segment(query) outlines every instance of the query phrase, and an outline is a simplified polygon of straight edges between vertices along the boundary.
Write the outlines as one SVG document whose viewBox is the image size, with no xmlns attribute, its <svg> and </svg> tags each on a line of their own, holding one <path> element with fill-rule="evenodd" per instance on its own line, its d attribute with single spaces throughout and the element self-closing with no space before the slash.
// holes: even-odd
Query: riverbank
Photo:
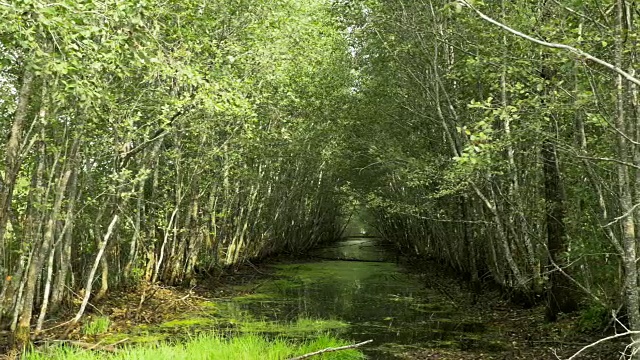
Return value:
<svg viewBox="0 0 640 360">
<path fill-rule="evenodd" d="M 438 289 L 446 295 L 450 302 L 490 329 L 491 337 L 498 340 L 501 347 L 490 349 L 471 341 L 462 341 L 452 348 L 434 348 L 412 349 L 402 354 L 401 359 L 414 360 L 469 360 L 473 359 L 488 360 L 551 360 L 568 359 L 581 350 L 575 360 L 602 360 L 621 359 L 628 343 L 628 338 L 616 339 L 599 344 L 594 347 L 581 351 L 586 346 L 615 333 L 625 332 L 621 325 L 612 323 L 602 326 L 603 314 L 587 310 L 571 314 L 561 314 L 556 322 L 550 323 L 545 320 L 545 309 L 543 301 L 535 306 L 524 306 L 514 303 L 508 299 L 508 295 L 501 292 L 491 284 L 484 284 L 479 295 L 473 292 L 469 283 L 463 280 L 449 269 L 445 268 L 433 261 L 423 261 L 418 267 L 425 286 Z M 404 266 L 416 268 L 415 263 L 419 259 L 413 259 Z"/>
<path fill-rule="evenodd" d="M 92 305 L 81 322 L 70 331 L 61 324 L 50 323 L 51 327 L 34 340 L 34 348 L 24 354 L 14 353 L 0 354 L 0 359 L 49 360 L 75 359 L 79 360 L 108 359 L 170 360 L 177 359 L 214 359 L 277 360 L 287 359 L 319 351 L 353 345 L 328 333 L 330 329 L 343 326 L 341 322 L 299 321 L 296 325 L 303 328 L 298 337 L 276 336 L 260 331 L 258 322 L 254 322 L 251 329 L 233 329 L 229 326 L 235 320 L 222 324 L 207 316 L 217 313 L 216 304 L 251 294 L 250 288 L 272 276 L 266 268 L 259 269 L 250 264 L 235 271 L 226 273 L 215 279 L 201 279 L 202 284 L 186 288 L 147 284 L 134 288 L 113 292 L 104 301 Z M 362 353 L 355 348 L 325 353 L 323 358 L 335 360 L 352 360 L 363 359 Z M 285 332 L 284 327 L 278 331 Z M 250 325 L 247 321 L 244 326 Z"/>
</svg>

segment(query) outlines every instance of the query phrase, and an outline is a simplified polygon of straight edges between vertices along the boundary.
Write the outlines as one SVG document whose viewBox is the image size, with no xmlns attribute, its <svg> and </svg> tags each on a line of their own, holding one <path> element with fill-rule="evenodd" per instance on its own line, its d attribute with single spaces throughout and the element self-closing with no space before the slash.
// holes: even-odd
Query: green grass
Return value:
<svg viewBox="0 0 640 360">
<path fill-rule="evenodd" d="M 84 325 L 82 330 L 83 334 L 88 335 L 99 335 L 107 332 L 110 324 L 110 319 L 104 315 L 99 317 L 95 318 L 90 321 Z"/>
<path fill-rule="evenodd" d="M 245 335 L 228 339 L 214 334 L 202 335 L 184 343 L 176 344 L 165 343 L 154 346 L 146 346 L 126 347 L 114 353 L 86 350 L 65 346 L 57 346 L 42 350 L 28 352 L 22 356 L 22 360 L 97 360 L 101 359 L 114 360 L 180 360 L 184 359 L 203 360 L 282 360 L 330 347 L 346 345 L 347 343 L 329 336 L 322 336 L 300 344 L 288 340 L 278 339 L 271 341 L 256 335 Z M 363 354 L 356 350 L 345 350 L 315 357 L 315 359 L 347 360 L 364 359 Z"/>
</svg>

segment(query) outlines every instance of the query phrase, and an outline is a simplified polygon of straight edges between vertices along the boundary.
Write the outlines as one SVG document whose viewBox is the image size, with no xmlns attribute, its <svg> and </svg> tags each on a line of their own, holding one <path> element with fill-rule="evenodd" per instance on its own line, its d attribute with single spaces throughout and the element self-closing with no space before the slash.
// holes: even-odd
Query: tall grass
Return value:
<svg viewBox="0 0 640 360">
<path fill-rule="evenodd" d="M 105 316 L 100 316 L 90 321 L 89 323 L 85 324 L 82 330 L 84 335 L 97 335 L 102 334 L 107 332 L 110 325 L 110 319 Z"/>
<path fill-rule="evenodd" d="M 57 346 L 42 350 L 36 350 L 25 353 L 22 357 L 23 360 L 97 360 L 101 359 L 114 360 L 233 360 L 282 360 L 326 348 L 347 345 L 344 341 L 326 335 L 301 343 L 295 343 L 289 340 L 279 339 L 269 341 L 262 337 L 255 335 L 244 335 L 227 339 L 214 334 L 199 336 L 185 343 L 175 344 L 166 343 L 153 346 L 140 346 L 126 347 L 114 353 L 84 350 L 68 346 Z M 346 350 L 333 353 L 329 353 L 316 357 L 316 359 L 335 360 L 349 360 L 364 359 L 363 354 L 356 350 Z"/>
</svg>

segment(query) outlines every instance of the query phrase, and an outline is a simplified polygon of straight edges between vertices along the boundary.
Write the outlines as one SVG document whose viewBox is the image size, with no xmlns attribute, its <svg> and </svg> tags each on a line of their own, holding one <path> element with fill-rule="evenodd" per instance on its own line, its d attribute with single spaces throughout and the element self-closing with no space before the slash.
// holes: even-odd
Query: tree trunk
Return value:
<svg viewBox="0 0 640 360">
<path fill-rule="evenodd" d="M 29 70 L 25 70 L 22 81 L 22 84 L 19 92 L 18 101 L 10 134 L 6 147 L 5 174 L 4 181 L 0 184 L 4 187 L 0 189 L 0 278 L 4 279 L 6 276 L 6 270 L 10 267 L 3 263 L 5 257 L 3 253 L 6 248 L 4 244 L 4 236 L 11 206 L 12 199 L 17 177 L 21 164 L 21 160 L 19 152 L 22 140 L 22 134 L 25 122 L 27 118 L 30 99 L 33 92 L 35 74 Z"/>
<path fill-rule="evenodd" d="M 103 238 L 102 242 L 99 247 L 99 249 L 92 267 L 88 275 L 86 284 L 84 290 L 84 296 L 79 310 L 71 321 L 70 325 L 70 329 L 79 321 L 83 314 L 88 303 L 91 294 L 93 281 L 98 268 L 100 262 L 107 246 L 109 240 L 113 233 L 119 217 L 116 213 L 112 219 L 111 223 L 108 227 L 107 231 Z"/>
<path fill-rule="evenodd" d="M 620 209 L 623 214 L 621 219 L 622 233 L 622 243 L 624 251 L 623 257 L 625 301 L 629 324 L 628 328 L 632 331 L 640 331 L 640 295 L 638 287 L 638 277 L 636 239 L 636 232 L 633 214 L 632 194 L 629 178 L 629 171 L 627 165 L 617 164 L 617 169 Z M 617 74 L 616 79 L 617 111 L 615 125 L 619 132 L 617 136 L 617 144 L 618 160 L 627 161 L 628 157 L 627 141 L 620 132 L 624 133 L 627 128 L 625 113 L 625 94 L 622 74 Z M 623 68 L 624 38 L 624 30 L 625 22 L 624 11 L 625 5 L 623 0 L 617 0 L 617 16 L 615 62 L 616 67 Z M 634 333 L 631 337 L 632 342 L 631 349 L 634 354 L 633 359 L 640 359 L 640 335 Z"/>
<path fill-rule="evenodd" d="M 47 268 L 47 276 L 45 281 L 45 285 L 39 317 L 36 328 L 36 333 L 40 331 L 43 325 L 46 314 L 48 308 L 49 298 L 51 291 L 51 284 L 53 277 L 54 257 L 58 243 L 52 245 L 55 235 L 55 230 L 59 212 L 60 212 L 70 178 L 73 172 L 74 159 L 79 143 L 77 138 L 72 146 L 70 158 L 65 165 L 64 170 L 59 179 L 55 195 L 55 200 L 47 222 L 43 243 L 43 257 L 49 250 Z"/>
<path fill-rule="evenodd" d="M 21 349 L 30 342 L 30 326 L 33 309 L 36 286 L 41 269 L 44 256 L 41 252 L 44 241 L 38 241 L 43 219 L 39 216 L 40 220 L 37 226 L 35 224 L 35 219 L 38 213 L 36 207 L 44 202 L 46 195 L 39 194 L 34 196 L 31 200 L 35 203 L 31 213 L 28 226 L 30 230 L 28 235 L 32 246 L 31 258 L 21 286 L 23 295 L 21 301 L 16 305 L 16 324 L 13 333 L 12 346 L 17 349 Z M 44 143 L 41 143 L 41 148 L 38 168 L 36 171 L 36 184 L 43 188 L 42 180 L 44 176 L 45 161 L 45 150 Z M 30 190 L 35 192 L 35 188 Z"/>
<path fill-rule="evenodd" d="M 51 310 L 56 311 L 60 306 L 64 299 L 65 289 L 67 285 L 67 278 L 71 268 L 71 251 L 75 218 L 75 204 L 78 193 L 77 188 L 78 175 L 74 168 L 70 181 L 70 185 L 65 223 L 62 236 L 64 236 L 60 245 L 59 256 L 60 268 L 58 273 L 57 273 L 51 297 Z"/>
<path fill-rule="evenodd" d="M 548 321 L 555 321 L 559 312 L 567 313 L 575 311 L 578 307 L 575 298 L 575 289 L 572 282 L 564 274 L 557 270 L 555 266 L 563 267 L 567 265 L 564 259 L 564 254 L 567 248 L 566 243 L 566 231 L 564 223 L 564 202 L 560 181 L 560 175 L 557 162 L 555 144 L 549 139 L 545 139 L 542 146 L 542 151 L 546 213 L 547 245 L 550 264 L 549 269 L 549 281 L 547 289 L 547 302 L 546 317 Z"/>
</svg>

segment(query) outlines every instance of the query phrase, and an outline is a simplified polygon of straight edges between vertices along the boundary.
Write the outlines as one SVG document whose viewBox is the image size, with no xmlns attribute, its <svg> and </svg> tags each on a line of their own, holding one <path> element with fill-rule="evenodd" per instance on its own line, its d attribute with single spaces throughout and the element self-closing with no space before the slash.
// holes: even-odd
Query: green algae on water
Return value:
<svg viewBox="0 0 640 360">
<path fill-rule="evenodd" d="M 187 327 L 202 326 L 214 324 L 215 320 L 208 318 L 186 318 L 182 319 L 178 319 L 166 322 L 159 325 L 161 327 Z"/>
<path fill-rule="evenodd" d="M 295 336 L 308 335 L 316 333 L 326 333 L 332 331 L 338 331 L 347 328 L 350 324 L 337 320 L 330 320 L 299 318 L 297 321 L 289 323 L 263 321 L 245 322 L 240 324 L 240 331 L 245 332 L 252 332 L 277 333 L 282 336 Z"/>
<path fill-rule="evenodd" d="M 243 295 L 205 302 L 200 309 L 189 309 L 178 318 L 148 329 L 131 331 L 131 335 L 143 337 L 163 336 L 170 341 L 188 341 L 199 333 L 214 331 L 233 337 L 250 334 L 275 339 L 299 340 L 321 337 L 327 334 L 345 339 L 350 343 L 373 339 L 375 343 L 361 350 L 378 360 L 390 360 L 406 351 L 419 348 L 442 349 L 465 349 L 487 351 L 500 351 L 501 342 L 492 342 L 495 332 L 469 314 L 461 311 L 454 306 L 450 298 L 437 289 L 426 287 L 421 277 L 406 272 L 394 263 L 366 261 L 320 261 L 303 263 L 271 265 L 271 276 L 237 286 L 233 293 L 240 291 Z"/>
</svg>

